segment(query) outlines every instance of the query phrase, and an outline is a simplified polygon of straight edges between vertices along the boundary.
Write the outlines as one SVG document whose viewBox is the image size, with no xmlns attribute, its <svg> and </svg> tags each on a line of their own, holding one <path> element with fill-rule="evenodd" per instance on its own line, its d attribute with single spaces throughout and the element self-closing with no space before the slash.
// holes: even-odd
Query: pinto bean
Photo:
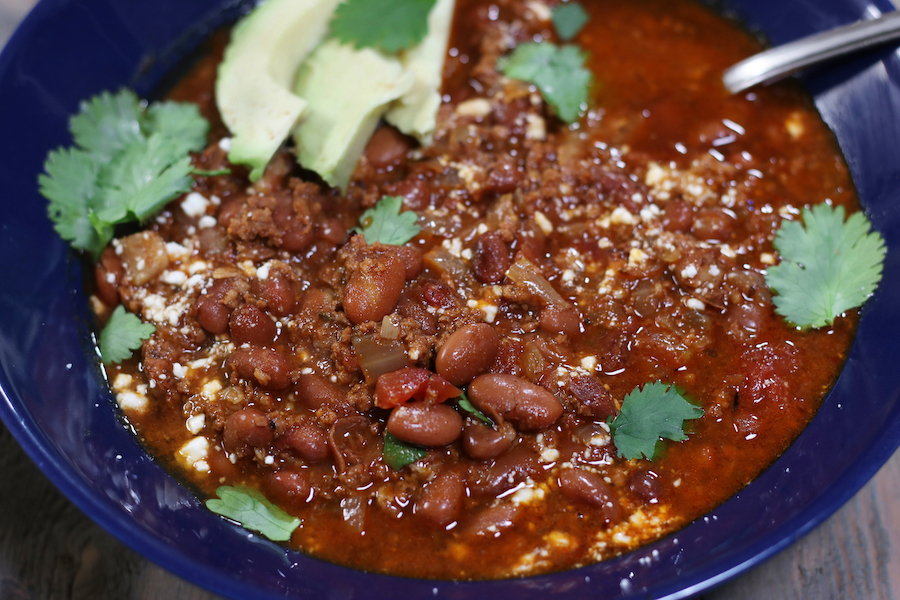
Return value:
<svg viewBox="0 0 900 600">
<path fill-rule="evenodd" d="M 607 523 L 619 521 L 620 509 L 619 502 L 616 496 L 609 486 L 600 475 L 578 468 L 570 468 L 562 471 L 558 478 L 559 486 L 564 495 L 574 500 L 588 504 L 599 510 L 600 517 Z"/>
<path fill-rule="evenodd" d="M 264 280 L 258 280 L 258 294 L 266 303 L 268 311 L 277 317 L 283 317 L 289 315 L 294 309 L 295 299 L 290 280 L 286 277 L 278 274 L 272 274 Z"/>
<path fill-rule="evenodd" d="M 316 374 L 300 374 L 295 387 L 295 393 L 298 399 L 303 405 L 311 410 L 316 410 L 322 407 L 334 409 L 347 407 L 346 395 L 332 382 Z"/>
<path fill-rule="evenodd" d="M 101 254 L 98 262 L 95 268 L 95 286 L 97 295 L 104 304 L 109 307 L 114 307 L 119 303 L 118 286 L 124 276 L 125 272 L 120 259 L 116 254 L 112 247 L 107 247 Z"/>
<path fill-rule="evenodd" d="M 269 474 L 264 483 L 268 497 L 278 505 L 288 507 L 305 505 L 312 498 L 312 488 L 309 476 L 306 472 L 292 469 L 282 469 Z"/>
<path fill-rule="evenodd" d="M 699 210 L 695 216 L 693 222 L 691 229 L 691 233 L 698 239 L 709 241 L 726 242 L 730 240 L 733 236 L 736 223 L 736 219 L 720 208 L 705 208 Z"/>
<path fill-rule="evenodd" d="M 484 323 L 476 323 L 463 326 L 452 333 L 441 346 L 437 353 L 435 365 L 437 373 L 455 385 L 463 385 L 489 369 L 495 360 L 500 347 L 500 337 L 491 325 Z"/>
<path fill-rule="evenodd" d="M 231 312 L 236 305 L 238 295 L 234 290 L 235 285 L 233 278 L 217 279 L 205 293 L 196 300 L 196 312 L 199 323 L 206 331 L 215 334 L 225 333 L 228 329 Z"/>
<path fill-rule="evenodd" d="M 509 252 L 499 233 L 495 232 L 488 232 L 478 237 L 475 243 L 472 262 L 473 270 L 476 278 L 480 283 L 493 284 L 502 282 L 510 265 Z"/>
<path fill-rule="evenodd" d="M 493 537 L 500 535 L 500 530 L 509 528 L 513 526 L 519 513 L 519 506 L 508 503 L 501 503 L 487 508 L 478 513 L 465 527 L 465 532 L 471 534 L 488 536 Z"/>
<path fill-rule="evenodd" d="M 254 448 L 266 447 L 272 443 L 273 433 L 268 417 L 259 410 L 252 408 L 244 408 L 230 415 L 225 422 L 223 433 L 224 446 L 227 451 L 239 454 L 244 454 Z"/>
<path fill-rule="evenodd" d="M 237 346 L 247 343 L 260 346 L 271 344 L 277 336 L 277 328 L 275 322 L 260 308 L 252 304 L 243 304 L 232 312 L 229 322 L 229 328 L 232 339 Z"/>
<path fill-rule="evenodd" d="M 463 448 L 467 455 L 478 460 L 487 460 L 495 458 L 510 448 L 515 440 L 516 436 L 515 431 L 509 423 L 504 422 L 495 429 L 491 427 L 479 424 L 469 424 L 464 427 L 462 437 Z"/>
<path fill-rule="evenodd" d="M 316 463 L 327 459 L 330 455 L 329 443 L 327 433 L 310 423 L 304 423 L 292 431 L 286 436 L 285 441 L 286 445 L 295 452 L 308 463 Z"/>
<path fill-rule="evenodd" d="M 423 402 L 414 401 L 393 409 L 387 423 L 387 431 L 398 439 L 410 443 L 427 447 L 440 447 L 451 443 L 459 437 L 462 429 L 462 418 L 453 408 L 445 404 L 428 405 Z"/>
<path fill-rule="evenodd" d="M 434 479 L 425 484 L 414 504 L 414 513 L 435 524 L 443 527 L 456 520 L 460 513 L 465 494 L 465 485 L 462 477 L 457 471 L 449 470 L 441 473 Z"/>
<path fill-rule="evenodd" d="M 536 478 L 542 471 L 540 460 L 536 452 L 526 446 L 519 445 L 497 458 L 488 465 L 471 470 L 469 476 L 469 486 L 474 494 L 495 496 L 511 489 L 523 481 Z"/>
<path fill-rule="evenodd" d="M 663 227 L 666 231 L 675 232 L 685 232 L 690 229 L 693 221 L 693 206 L 684 200 L 674 199 L 667 202 L 665 206 L 663 220 Z"/>
<path fill-rule="evenodd" d="M 416 248 L 409 246 L 392 246 L 391 249 L 397 256 L 405 266 L 405 277 L 407 281 L 411 281 L 415 279 L 421 271 L 424 264 L 424 258 L 422 252 Z"/>
<path fill-rule="evenodd" d="M 611 393 L 603 386 L 597 378 L 591 375 L 578 375 L 568 380 L 568 389 L 577 401 L 576 409 L 579 414 L 592 417 L 599 420 L 604 420 L 609 416 L 616 414 L 616 405 Z"/>
<path fill-rule="evenodd" d="M 343 302 L 344 311 L 349 319 L 356 324 L 372 321 L 377 321 L 393 311 L 401 295 L 406 278 L 406 267 L 396 254 L 386 253 L 371 258 L 365 259 L 352 274 L 344 291 Z"/>
<path fill-rule="evenodd" d="M 628 480 L 628 487 L 638 498 L 647 503 L 657 503 L 662 490 L 662 486 L 659 479 L 659 475 L 653 471 L 647 470 L 640 470 L 633 473 Z"/>
<path fill-rule="evenodd" d="M 580 333 L 582 321 L 578 310 L 574 307 L 563 307 L 551 304 L 542 309 L 539 316 L 539 326 L 545 331 L 558 334 L 564 334 L 571 337 Z"/>
<path fill-rule="evenodd" d="M 549 426 L 559 418 L 563 411 L 562 405 L 551 393 L 521 377 L 503 374 L 488 374 L 476 377 L 471 383 L 468 390 L 470 399 L 476 406 L 498 421 L 505 418 L 515 423 L 519 430 L 538 430 Z"/>
<path fill-rule="evenodd" d="M 413 146 L 413 141 L 392 126 L 386 125 L 381 127 L 372 135 L 364 151 L 369 163 L 376 169 L 383 169 L 397 165 L 405 160 L 407 153 Z"/>
<path fill-rule="evenodd" d="M 278 352 L 267 348 L 255 347 L 239 349 L 232 353 L 228 362 L 237 374 L 244 379 L 257 382 L 263 388 L 275 390 L 285 389 L 293 383 L 291 375 L 292 365 L 288 359 Z"/>
</svg>

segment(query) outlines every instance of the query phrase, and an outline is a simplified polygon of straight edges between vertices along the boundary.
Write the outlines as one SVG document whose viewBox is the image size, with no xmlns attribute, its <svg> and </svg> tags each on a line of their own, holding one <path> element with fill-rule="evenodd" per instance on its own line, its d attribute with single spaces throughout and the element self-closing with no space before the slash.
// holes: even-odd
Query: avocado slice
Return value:
<svg viewBox="0 0 900 600">
<path fill-rule="evenodd" d="M 400 61 L 368 48 L 358 50 L 330 39 L 321 44 L 303 63 L 298 72 L 294 92 L 308 102 L 303 119 L 294 131 L 298 161 L 305 168 L 317 172 L 328 184 L 345 192 L 350 178 L 364 148 L 391 102 L 411 90 L 415 76 L 401 66 Z"/>
<path fill-rule="evenodd" d="M 233 135 L 229 158 L 233 163 L 251 166 L 250 180 L 258 180 L 269 161 L 294 128 L 307 106 L 306 100 L 292 93 L 297 68 L 325 36 L 331 18 L 339 0 L 267 0 L 236 25 L 218 71 L 216 86 L 217 104 L 224 123 Z"/>
<path fill-rule="evenodd" d="M 404 52 L 400 59 L 403 66 L 415 74 L 415 80 L 411 89 L 398 100 L 385 116 L 385 120 L 394 125 L 401 131 L 418 139 L 422 145 L 430 145 L 436 124 L 436 115 L 441 102 L 441 87 L 443 79 L 443 69 L 447 53 L 455 6 L 455 0 L 438 0 L 428 16 L 428 33 L 419 45 Z"/>
</svg>

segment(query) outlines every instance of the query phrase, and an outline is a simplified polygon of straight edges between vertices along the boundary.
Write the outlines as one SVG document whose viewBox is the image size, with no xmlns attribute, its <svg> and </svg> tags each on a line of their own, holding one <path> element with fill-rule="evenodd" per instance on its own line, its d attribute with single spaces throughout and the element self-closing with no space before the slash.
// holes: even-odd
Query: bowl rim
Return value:
<svg viewBox="0 0 900 600">
<path fill-rule="evenodd" d="M 111 499 L 92 493 L 49 443 L 39 426 L 17 398 L 5 368 L 0 363 L 0 416 L 19 444 L 56 487 L 93 520 L 134 550 L 182 578 L 216 593 L 235 598 L 269 598 L 284 597 L 239 581 L 223 581 L 220 573 L 194 561 L 194 557 L 173 553 L 171 546 L 128 520 L 125 513 L 111 510 L 114 505 Z M 662 584 L 646 589 L 628 589 L 622 579 L 622 597 L 645 596 L 664 598 L 682 598 L 716 586 L 765 561 L 811 531 L 854 495 L 881 467 L 900 446 L 900 418 L 887 422 L 856 461 L 857 465 L 838 486 L 836 482 L 790 521 L 794 526 L 782 535 L 768 536 L 733 556 L 714 560 L 711 566 L 675 583 Z M 71 4 L 72 0 L 41 0 L 13 34 L 0 56 L 0 84 L 5 80 L 7 71 L 24 41 L 36 35 L 44 18 L 52 14 L 60 6 Z M 493 582 L 451 582 L 424 580 L 410 580 L 383 575 L 365 574 L 366 578 L 389 581 L 417 596 L 431 596 L 431 588 L 443 595 L 457 595 L 473 588 L 483 591 L 524 580 L 501 580 Z M 894 9 L 884 0 L 844 0 L 843 4 L 853 4 L 863 15 L 866 6 L 885 11 Z M 779 470 L 783 460 L 779 459 L 757 481 Z M 323 571 L 338 573 L 351 569 L 323 564 Z M 820 88 L 820 95 L 833 88 L 827 80 Z M 552 574 L 526 579 L 541 580 L 556 577 Z M 900 58 L 892 54 L 891 60 L 900 64 Z M 818 79 L 812 78 L 812 87 L 816 88 Z M 625 556 L 608 562 L 623 562 Z M 677 532 L 665 539 L 678 538 Z"/>
</svg>

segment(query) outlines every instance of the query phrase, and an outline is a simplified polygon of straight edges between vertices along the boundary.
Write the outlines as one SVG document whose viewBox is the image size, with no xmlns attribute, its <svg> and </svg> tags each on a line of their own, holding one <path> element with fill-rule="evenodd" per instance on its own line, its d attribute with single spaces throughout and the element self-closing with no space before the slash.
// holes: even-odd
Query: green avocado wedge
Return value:
<svg viewBox="0 0 900 600">
<path fill-rule="evenodd" d="M 216 84 L 217 104 L 224 123 L 232 133 L 229 161 L 251 167 L 250 180 L 258 180 L 269 161 L 294 128 L 306 109 L 307 101 L 292 92 L 297 68 L 326 35 L 328 25 L 339 0 L 267 0 L 236 25 L 219 69 Z"/>
<path fill-rule="evenodd" d="M 428 16 L 428 33 L 420 44 L 402 53 L 400 57 L 401 65 L 415 75 L 412 87 L 393 104 L 384 119 L 406 134 L 415 137 L 423 145 L 430 145 L 436 124 L 436 115 L 442 100 L 441 95 L 444 65 L 447 53 L 455 6 L 455 0 L 438 0 Z"/>
<path fill-rule="evenodd" d="M 317 172 L 328 184 L 345 192 L 350 178 L 365 147 L 390 103 L 411 89 L 414 82 L 414 74 L 403 68 L 398 60 L 368 48 L 357 50 L 332 39 L 324 42 L 305 61 L 298 72 L 295 93 L 306 100 L 308 104 L 302 120 L 294 132 L 298 161 L 305 168 Z"/>
</svg>

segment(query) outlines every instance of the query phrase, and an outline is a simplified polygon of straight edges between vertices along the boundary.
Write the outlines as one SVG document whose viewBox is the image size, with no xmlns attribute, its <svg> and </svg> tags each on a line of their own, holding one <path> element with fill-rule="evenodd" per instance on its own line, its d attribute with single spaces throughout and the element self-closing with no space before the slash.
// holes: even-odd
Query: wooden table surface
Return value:
<svg viewBox="0 0 900 600">
<path fill-rule="evenodd" d="M 0 423 L 0 539 L 0 600 L 217 600 L 217 596 L 176 577 L 140 556 L 87 518 L 49 482 Z M 800 600 L 900 600 L 900 455 L 899 451 L 851 501 L 813 532 L 771 560 L 716 589 L 698 596 L 696 600 Z M 36 0 L 0 0 L 0 45 L 2 45 Z"/>
</svg>

